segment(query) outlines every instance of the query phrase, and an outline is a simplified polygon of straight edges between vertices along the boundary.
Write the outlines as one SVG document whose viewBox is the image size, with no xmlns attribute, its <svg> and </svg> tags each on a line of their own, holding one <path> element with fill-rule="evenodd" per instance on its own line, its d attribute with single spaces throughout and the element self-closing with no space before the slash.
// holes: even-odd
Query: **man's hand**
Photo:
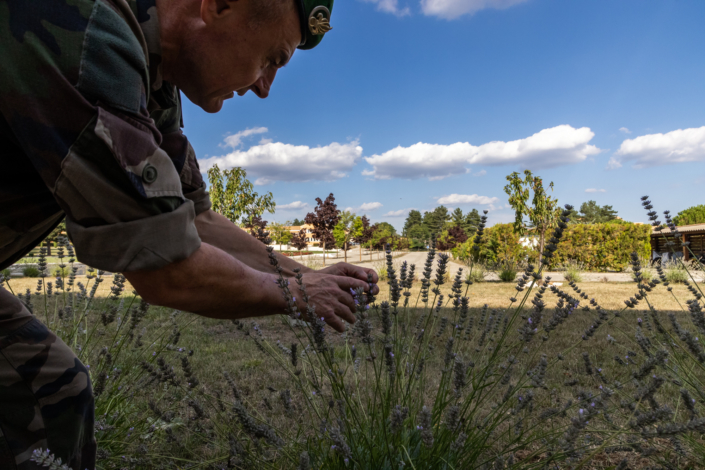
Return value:
<svg viewBox="0 0 705 470">
<path fill-rule="evenodd" d="M 346 276 L 331 275 L 326 273 L 315 272 L 303 274 L 302 280 L 309 298 L 309 305 L 315 306 L 315 316 L 323 319 L 326 323 L 339 332 L 344 332 L 345 328 L 342 319 L 351 324 L 356 322 L 355 312 L 356 308 L 353 296 L 350 291 L 359 288 L 369 291 L 369 285 L 366 281 L 362 281 Z M 289 288 L 296 300 L 297 306 L 306 320 L 307 308 L 296 285 L 292 282 Z"/>
<path fill-rule="evenodd" d="M 338 263 L 317 271 L 319 273 L 327 274 L 337 276 L 344 276 L 364 281 L 367 283 L 369 274 L 372 274 L 372 294 L 376 296 L 379 292 L 379 289 L 377 285 L 379 278 L 377 274 L 373 269 L 361 267 L 346 263 Z"/>
</svg>

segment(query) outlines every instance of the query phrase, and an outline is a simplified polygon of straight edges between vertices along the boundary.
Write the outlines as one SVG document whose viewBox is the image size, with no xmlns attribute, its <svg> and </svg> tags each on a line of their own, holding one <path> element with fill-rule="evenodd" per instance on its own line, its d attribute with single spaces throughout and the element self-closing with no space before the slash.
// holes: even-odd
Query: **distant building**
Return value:
<svg viewBox="0 0 705 470">
<path fill-rule="evenodd" d="M 690 225 L 677 226 L 680 237 L 674 237 L 668 228 L 658 231 L 652 228 L 651 240 L 652 256 L 653 259 L 660 258 L 665 261 L 675 257 L 682 257 L 686 261 L 692 259 L 693 255 L 701 260 L 705 255 L 705 224 L 694 224 Z"/>
<path fill-rule="evenodd" d="M 306 237 L 305 240 L 308 246 L 319 246 L 319 240 L 315 238 L 313 234 L 313 225 L 309 224 L 305 224 L 300 226 L 296 226 L 284 227 L 293 235 L 298 235 L 302 229 L 305 230 Z"/>
</svg>

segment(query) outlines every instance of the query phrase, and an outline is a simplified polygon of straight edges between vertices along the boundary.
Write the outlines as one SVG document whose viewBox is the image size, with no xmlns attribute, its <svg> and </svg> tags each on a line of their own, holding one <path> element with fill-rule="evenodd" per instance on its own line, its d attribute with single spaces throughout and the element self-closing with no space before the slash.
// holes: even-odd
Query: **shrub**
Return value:
<svg viewBox="0 0 705 470">
<path fill-rule="evenodd" d="M 65 278 L 69 277 L 70 273 L 70 271 L 68 267 L 60 268 L 62 267 L 56 267 L 52 272 L 53 276 L 58 277 Z"/>
<path fill-rule="evenodd" d="M 582 264 L 585 269 L 591 271 L 603 271 L 610 270 L 623 271 L 629 266 L 630 254 L 635 251 L 643 258 L 649 258 L 651 251 L 650 241 L 651 229 L 649 225 L 623 224 L 574 224 L 567 228 L 555 254 L 552 259 L 551 267 L 555 268 L 569 260 L 574 260 Z"/>
<path fill-rule="evenodd" d="M 666 278 L 670 283 L 683 283 L 687 282 L 689 278 L 688 273 L 684 265 L 677 261 L 671 261 L 664 263 Z"/>
<path fill-rule="evenodd" d="M 11 270 L 8 268 L 5 269 L 1 271 L 0 272 L 1 277 L 8 279 L 11 277 Z"/>
<path fill-rule="evenodd" d="M 41 274 L 40 273 L 39 269 L 35 266 L 27 266 L 23 268 L 22 272 L 25 277 L 35 278 L 39 276 Z"/>
<path fill-rule="evenodd" d="M 582 264 L 574 260 L 570 260 L 563 263 L 560 270 L 564 271 L 564 277 L 566 281 L 571 282 L 582 282 L 582 276 L 583 268 Z"/>
<path fill-rule="evenodd" d="M 503 263 L 499 272 L 498 276 L 502 282 L 514 282 L 518 273 L 518 269 L 515 264 L 511 263 Z"/>
</svg>

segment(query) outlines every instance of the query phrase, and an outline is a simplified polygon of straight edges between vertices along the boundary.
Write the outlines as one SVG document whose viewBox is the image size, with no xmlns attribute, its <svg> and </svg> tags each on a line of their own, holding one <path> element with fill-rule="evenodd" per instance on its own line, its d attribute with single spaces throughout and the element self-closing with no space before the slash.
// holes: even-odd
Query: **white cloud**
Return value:
<svg viewBox="0 0 705 470">
<path fill-rule="evenodd" d="M 344 210 L 350 212 L 357 213 L 361 212 L 361 213 L 373 211 L 383 206 L 383 204 L 379 202 L 370 202 L 368 203 L 364 203 L 358 207 L 348 207 Z"/>
<path fill-rule="evenodd" d="M 627 134 L 631 134 L 632 133 L 629 129 L 625 127 L 621 127 L 619 130 L 619 131 Z"/>
<path fill-rule="evenodd" d="M 393 14 L 397 16 L 406 16 L 411 13 L 409 7 L 400 7 L 398 0 L 362 0 L 368 3 L 372 3 L 376 4 L 376 9 L 380 11 Z"/>
<path fill-rule="evenodd" d="M 306 209 L 311 206 L 307 203 L 300 201 L 296 201 L 291 203 L 282 205 L 277 205 L 276 208 L 278 210 L 295 210 Z"/>
<path fill-rule="evenodd" d="M 622 165 L 618 160 L 613 157 L 611 157 L 606 166 L 605 169 L 610 170 L 612 170 L 617 169 L 622 167 Z"/>
<path fill-rule="evenodd" d="M 496 197 L 481 196 L 476 194 L 469 195 L 457 194 L 452 194 L 438 198 L 437 202 L 440 204 L 446 204 L 450 205 L 455 204 L 468 204 L 491 205 L 499 201 L 500 200 Z"/>
<path fill-rule="evenodd" d="M 239 150 L 234 147 L 240 146 L 243 136 L 259 133 L 262 128 L 246 130 L 226 138 L 226 145 L 234 149 L 227 155 L 199 160 L 202 172 L 217 164 L 221 168 L 243 167 L 250 176 L 256 177 L 255 184 L 260 185 L 272 183 L 276 181 L 303 182 L 316 180 L 331 181 L 345 177 L 359 160 L 362 154 L 362 148 L 357 140 L 344 144 L 334 142 L 326 146 L 312 148 L 304 145 L 299 146 L 277 142 L 265 141 L 246 150 Z"/>
<path fill-rule="evenodd" d="M 478 172 L 474 172 L 472 175 L 476 177 L 486 176 L 487 172 L 486 170 L 482 170 Z"/>
<path fill-rule="evenodd" d="M 404 217 L 413 209 L 401 209 L 394 211 L 389 211 L 382 216 L 387 217 Z"/>
<path fill-rule="evenodd" d="M 589 188 L 584 191 L 587 193 L 603 193 L 608 192 L 604 189 L 601 189 Z"/>
<path fill-rule="evenodd" d="M 642 168 L 677 163 L 700 161 L 705 160 L 705 126 L 699 128 L 679 129 L 666 133 L 650 134 L 623 141 L 616 155 L 615 163 L 633 162 L 633 168 Z"/>
<path fill-rule="evenodd" d="M 492 8 L 493 9 L 504 9 L 522 3 L 528 0 L 421 0 L 421 7 L 424 14 L 428 16 L 436 16 L 441 18 L 450 20 L 466 14 L 473 14 L 480 10 Z"/>
<path fill-rule="evenodd" d="M 223 148 L 229 147 L 234 149 L 238 147 L 242 144 L 242 140 L 247 137 L 258 134 L 262 134 L 268 132 L 268 129 L 265 127 L 256 127 L 258 128 L 247 129 L 243 131 L 237 132 L 236 134 L 225 137 L 223 144 L 220 144 L 220 147 Z"/>
<path fill-rule="evenodd" d="M 568 125 L 561 125 L 556 127 L 545 129 L 527 138 L 508 142 L 496 141 L 477 146 L 464 142 L 460 142 L 448 145 L 419 143 L 406 147 L 399 146 L 380 155 L 364 158 L 373 169 L 363 171 L 363 175 L 372 176 L 376 179 L 405 178 L 410 179 L 426 177 L 433 181 L 453 175 L 469 173 L 468 165 L 474 164 L 487 165 L 519 165 L 523 167 L 548 168 L 582 162 L 592 155 L 600 153 L 600 149 L 587 143 L 594 137 L 594 133 L 587 127 L 576 129 Z"/>
</svg>

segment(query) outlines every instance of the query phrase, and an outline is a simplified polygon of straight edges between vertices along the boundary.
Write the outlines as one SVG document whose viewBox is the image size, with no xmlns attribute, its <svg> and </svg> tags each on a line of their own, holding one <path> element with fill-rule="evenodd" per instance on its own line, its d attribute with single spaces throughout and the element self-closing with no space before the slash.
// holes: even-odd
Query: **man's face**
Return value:
<svg viewBox="0 0 705 470">
<path fill-rule="evenodd" d="M 262 99 L 267 97 L 278 70 L 290 60 L 301 40 L 299 17 L 293 1 L 279 20 L 261 22 L 253 27 L 251 3 L 259 0 L 201 0 L 201 20 L 193 32 L 193 40 L 183 40 L 176 62 L 168 65 L 169 70 L 166 78 L 180 88 L 189 99 L 207 112 L 214 113 L 221 109 L 224 100 L 232 98 L 236 94 L 242 96 L 250 90 Z"/>
</svg>

